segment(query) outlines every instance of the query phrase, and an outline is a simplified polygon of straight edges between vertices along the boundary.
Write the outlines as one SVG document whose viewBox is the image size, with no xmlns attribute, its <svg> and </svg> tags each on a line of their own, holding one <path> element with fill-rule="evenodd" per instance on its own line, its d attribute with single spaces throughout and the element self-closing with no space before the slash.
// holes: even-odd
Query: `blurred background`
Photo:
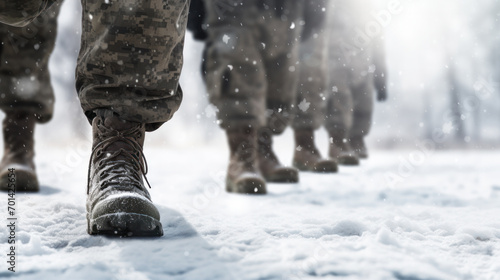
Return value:
<svg viewBox="0 0 500 280">
<path fill-rule="evenodd" d="M 378 149 L 410 149 L 415 146 L 415 141 L 427 139 L 436 143 L 441 149 L 490 149 L 500 147 L 500 37 L 499 33 L 500 1 L 496 0 L 419 0 L 380 0 L 373 14 L 373 22 L 366 24 L 374 28 L 382 28 L 385 32 L 389 71 L 389 100 L 385 103 L 377 103 L 375 109 L 375 122 L 367 143 L 370 147 Z M 53 121 L 46 125 L 37 127 L 37 138 L 45 144 L 61 145 L 81 141 L 90 142 L 90 127 L 83 117 L 74 87 L 74 72 L 80 41 L 81 11 L 80 0 L 65 0 L 59 19 L 59 34 L 55 51 L 52 56 L 50 66 L 56 97 L 56 108 Z M 186 39 L 185 66 L 181 80 L 185 95 L 183 105 L 172 121 L 165 125 L 156 133 L 150 135 L 147 141 L 151 144 L 167 145 L 171 148 L 218 144 L 225 146 L 224 134 L 216 124 L 214 107 L 209 104 L 200 72 L 202 44 L 194 41 L 188 32 Z M 390 14 L 389 18 L 380 18 L 395 1 L 401 6 L 400 12 Z M 319 131 L 318 139 L 326 151 L 327 137 L 325 131 Z M 292 133 L 288 131 L 278 141 L 292 145 Z"/>
</svg>

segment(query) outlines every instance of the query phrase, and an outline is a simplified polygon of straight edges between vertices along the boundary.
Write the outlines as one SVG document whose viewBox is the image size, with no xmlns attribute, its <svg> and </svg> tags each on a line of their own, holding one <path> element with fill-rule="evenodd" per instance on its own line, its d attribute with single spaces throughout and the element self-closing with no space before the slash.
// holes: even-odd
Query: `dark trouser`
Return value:
<svg viewBox="0 0 500 280">
<path fill-rule="evenodd" d="M 345 138 L 365 137 L 370 131 L 372 120 L 374 98 L 373 95 L 373 83 L 372 79 L 367 79 L 359 84 L 353 85 L 346 81 L 342 82 L 336 84 L 335 90 L 327 102 L 327 116 L 325 126 L 327 130 L 337 135 L 341 135 Z M 336 73 L 337 79 L 343 77 Z"/>
<path fill-rule="evenodd" d="M 293 129 L 318 129 L 324 123 L 326 111 L 326 101 L 329 96 L 328 83 L 328 75 L 326 35 L 324 32 L 319 32 L 319 36 L 313 36 L 309 39 L 301 44 L 300 51 L 300 74 L 294 111 L 294 117 L 292 125 Z"/>
<path fill-rule="evenodd" d="M 294 104 L 298 74 L 298 40 L 301 30 L 299 23 L 301 11 L 301 1 L 288 1 L 284 9 L 289 12 L 286 20 L 281 17 L 276 17 L 276 9 L 264 9 L 258 4 L 263 1 L 232 1 L 245 3 L 245 5 L 235 4 L 234 8 L 226 10 L 221 16 L 216 7 L 220 7 L 219 0 L 207 0 L 206 4 L 209 24 L 208 37 L 205 52 L 204 75 L 211 102 L 219 109 L 218 118 L 221 122 L 221 127 L 225 129 L 234 127 L 249 126 L 257 128 L 266 127 L 274 134 L 282 133 L 289 124 L 293 116 L 292 109 Z M 297 27 L 290 28 L 293 22 Z M 273 1 L 267 1 L 271 6 Z"/>
<path fill-rule="evenodd" d="M 0 25 L 0 109 L 5 112 L 14 111 L 20 111 L 32 113 L 38 118 L 39 122 L 47 122 L 52 118 L 54 105 L 54 96 L 49 74 L 48 64 L 50 56 L 54 48 L 57 31 L 57 17 L 59 13 L 59 6 L 54 6 L 47 11 L 36 18 L 29 24 L 24 27 L 14 27 L 3 24 Z"/>
</svg>

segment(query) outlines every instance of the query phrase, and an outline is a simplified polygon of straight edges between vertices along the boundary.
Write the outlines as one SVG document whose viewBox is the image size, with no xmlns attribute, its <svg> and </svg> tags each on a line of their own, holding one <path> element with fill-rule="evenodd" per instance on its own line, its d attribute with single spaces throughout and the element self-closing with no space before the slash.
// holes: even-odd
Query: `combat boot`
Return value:
<svg viewBox="0 0 500 280">
<path fill-rule="evenodd" d="M 294 155 L 293 164 L 295 167 L 302 171 L 308 171 L 324 173 L 334 173 L 338 171 L 338 167 L 336 162 L 332 160 L 322 158 L 319 151 L 316 146 L 314 142 L 314 134 L 313 130 L 302 129 L 300 130 L 295 130 L 295 139 L 296 147 Z"/>
<path fill-rule="evenodd" d="M 330 158 L 334 159 L 341 165 L 356 166 L 360 163 L 356 153 L 351 146 L 348 140 L 341 136 L 342 134 L 330 132 L 330 141 L 329 154 Z"/>
<path fill-rule="evenodd" d="M 246 194 L 265 194 L 267 193 L 265 180 L 263 179 L 258 167 L 257 152 L 257 134 L 255 129 L 247 127 L 226 129 L 230 151 L 230 159 L 226 181 L 226 188 L 227 192 Z"/>
<path fill-rule="evenodd" d="M 259 131 L 258 144 L 258 157 L 260 170 L 267 182 L 282 183 L 295 183 L 299 181 L 298 170 L 294 168 L 290 167 L 286 167 L 281 164 L 278 159 L 272 148 L 272 134 L 266 129 L 262 129 Z"/>
<path fill-rule="evenodd" d="M 356 137 L 352 137 L 351 140 L 351 145 L 356 154 L 359 159 L 367 159 L 368 157 L 368 152 L 367 148 L 365 144 L 364 137 L 360 136 Z"/>
<path fill-rule="evenodd" d="M 149 193 L 144 184 L 143 177 L 148 182 L 145 176 L 147 172 L 147 165 L 143 152 L 143 147 L 145 135 L 145 124 L 138 123 L 122 120 L 111 111 L 102 109 L 96 111 L 97 116 L 93 120 L 92 124 L 93 134 L 93 147 L 90 159 L 87 192 L 87 217 L 89 234 L 97 234 L 127 236 L 163 236 L 163 231 L 159 212 L 153 204 Z"/>
<path fill-rule="evenodd" d="M 4 150 L 2 161 L 0 163 L 0 190 L 6 191 L 15 184 L 16 191 L 27 192 L 35 192 L 39 191 L 39 184 L 35 170 L 34 159 L 34 129 L 36 121 L 36 117 L 32 114 L 20 112 L 7 112 L 3 124 Z"/>
</svg>

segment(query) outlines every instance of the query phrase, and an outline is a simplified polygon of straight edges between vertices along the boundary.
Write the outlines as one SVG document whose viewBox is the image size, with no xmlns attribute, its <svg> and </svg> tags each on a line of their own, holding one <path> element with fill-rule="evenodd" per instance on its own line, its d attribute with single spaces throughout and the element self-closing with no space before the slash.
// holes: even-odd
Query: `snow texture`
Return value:
<svg viewBox="0 0 500 280">
<path fill-rule="evenodd" d="M 148 177 L 153 187 L 150 192 L 160 211 L 165 234 L 162 238 L 111 238 L 87 235 L 85 212 L 85 181 L 88 153 L 78 153 L 69 161 L 72 148 L 39 149 L 37 160 L 42 187 L 41 194 L 21 194 L 17 196 L 19 224 L 17 232 L 18 244 L 18 264 L 16 273 L 8 272 L 4 260 L 0 276 L 18 279 L 357 279 L 395 279 L 399 280 L 436 279 L 497 279 L 500 274 L 500 220 L 498 209 L 500 202 L 500 185 L 497 174 L 500 153 L 472 153 L 460 152 L 430 153 L 423 164 L 414 165 L 410 173 L 398 173 L 402 160 L 413 152 L 376 152 L 358 168 L 342 168 L 337 175 L 300 174 L 300 184 L 269 184 L 268 196 L 250 196 L 227 194 L 224 190 L 224 179 L 228 154 L 224 145 L 181 150 L 151 146 L 146 151 L 151 171 Z M 288 134 L 278 139 L 279 154 L 283 160 L 290 161 L 293 148 Z M 388 182 L 388 174 L 404 176 L 403 180 L 395 185 Z M 0 232 L 0 240 L 7 240 L 7 232 L 4 226 Z M 7 196 L 0 200 L 1 209 L 6 209 Z M 5 259 L 6 245 L 3 241 L 0 250 Z"/>
</svg>

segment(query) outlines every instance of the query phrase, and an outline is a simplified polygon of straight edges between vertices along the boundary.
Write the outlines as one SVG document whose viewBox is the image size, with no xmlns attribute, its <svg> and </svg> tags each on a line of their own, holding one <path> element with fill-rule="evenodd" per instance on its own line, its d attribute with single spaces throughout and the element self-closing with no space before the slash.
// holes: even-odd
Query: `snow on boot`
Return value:
<svg viewBox="0 0 500 280">
<path fill-rule="evenodd" d="M 350 145 L 348 140 L 341 136 L 337 133 L 330 132 L 330 143 L 329 154 L 330 158 L 334 159 L 341 165 L 355 166 L 360 164 L 357 154 Z"/>
<path fill-rule="evenodd" d="M 338 167 L 335 161 L 327 159 L 322 158 L 319 151 L 316 146 L 314 142 L 314 134 L 313 130 L 302 129 L 300 130 L 294 130 L 296 147 L 294 155 L 293 164 L 295 167 L 302 171 L 308 171 L 324 173 L 334 173 L 338 171 Z"/>
<path fill-rule="evenodd" d="M 34 156 L 34 129 L 36 121 L 36 117 L 32 114 L 19 112 L 6 112 L 6 116 L 3 122 L 4 152 L 2 160 L 0 163 L 0 190 L 5 191 L 9 189 L 9 183 L 14 184 L 17 191 L 26 192 L 35 192 L 39 191 L 39 185 L 33 160 Z M 15 182 L 10 182 L 9 179 L 15 179 Z"/>
<path fill-rule="evenodd" d="M 97 115 L 92 121 L 93 135 L 93 148 L 90 161 L 87 191 L 87 217 L 89 234 L 96 234 L 126 236 L 163 236 L 163 231 L 158 210 L 153 204 L 149 193 L 143 182 L 143 175 L 146 180 L 147 164 L 142 150 L 145 136 L 145 124 L 125 121 L 116 116 L 111 110 L 96 110 Z"/>
<path fill-rule="evenodd" d="M 260 170 L 267 182 L 282 183 L 295 183 L 299 181 L 298 170 L 292 167 L 286 167 L 282 165 L 279 161 L 272 148 L 272 136 L 271 132 L 266 129 L 262 129 L 259 131 L 258 142 L 258 157 Z"/>
<path fill-rule="evenodd" d="M 226 190 L 231 193 L 250 194 L 265 194 L 267 193 L 265 180 L 263 179 L 258 167 L 257 154 L 257 135 L 254 128 L 243 128 L 226 129 L 230 151 L 230 160 L 227 173 L 226 184 Z"/>
<path fill-rule="evenodd" d="M 359 159 L 367 159 L 368 157 L 368 151 L 364 141 L 364 138 L 361 136 L 357 137 L 352 137 L 351 140 L 351 145 L 352 147 Z"/>
</svg>

